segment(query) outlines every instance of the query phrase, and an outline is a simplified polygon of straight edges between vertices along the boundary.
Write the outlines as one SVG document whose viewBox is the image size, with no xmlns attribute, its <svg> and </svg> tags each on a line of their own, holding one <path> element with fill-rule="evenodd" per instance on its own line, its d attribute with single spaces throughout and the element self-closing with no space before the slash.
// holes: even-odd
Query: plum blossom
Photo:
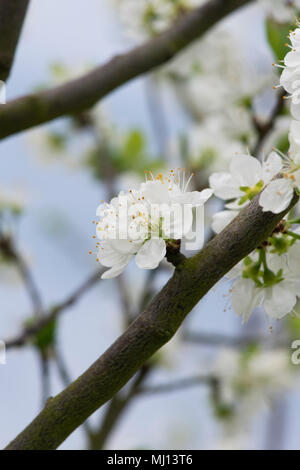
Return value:
<svg viewBox="0 0 300 470">
<path fill-rule="evenodd" d="M 264 411 L 270 408 L 273 400 L 292 389 L 297 383 L 286 349 L 278 349 L 270 351 L 252 347 L 251 349 L 245 348 L 241 351 L 229 349 L 221 350 L 216 359 L 213 369 L 213 374 L 218 377 L 220 392 L 219 406 L 228 411 L 227 418 L 220 420 L 221 430 L 219 449 L 242 449 L 249 448 L 249 432 L 254 419 Z"/>
<path fill-rule="evenodd" d="M 137 0 L 114 0 L 114 2 L 119 11 L 120 19 L 124 26 L 128 35 L 136 39 L 141 39 L 161 33 L 169 27 L 183 11 L 199 6 L 205 2 L 205 0 Z"/>
<path fill-rule="evenodd" d="M 260 192 L 265 185 L 269 183 L 272 179 L 282 168 L 282 159 L 273 151 L 262 164 L 259 160 L 249 155 L 237 155 L 232 158 L 228 172 L 213 173 L 209 179 L 210 187 L 214 190 L 214 194 L 218 197 L 224 200 L 231 200 L 226 205 L 226 210 L 219 212 L 213 216 L 212 227 L 215 232 L 219 233 L 238 213 L 246 205 Z"/>
<path fill-rule="evenodd" d="M 300 242 L 294 240 L 288 244 L 290 245 L 285 254 L 280 254 L 273 249 L 267 249 L 261 248 L 257 250 L 250 255 L 233 268 L 228 275 L 229 278 L 234 279 L 231 295 L 232 306 L 235 312 L 243 318 L 243 322 L 247 322 L 251 314 L 255 308 L 261 305 L 264 309 L 267 315 L 272 318 L 280 319 L 292 311 L 296 304 L 299 293 L 300 285 Z"/>
<path fill-rule="evenodd" d="M 294 190 L 299 191 L 300 189 L 300 133 L 300 122 L 292 120 L 290 127 L 289 138 L 290 145 L 289 156 L 285 157 L 285 163 L 283 166 L 283 178 L 272 181 L 265 189 L 262 193 L 260 197 L 259 203 L 264 212 L 270 211 L 276 214 L 280 213 L 288 208 L 292 200 L 294 194 Z"/>
<path fill-rule="evenodd" d="M 200 192 L 196 191 L 187 191 L 192 175 L 186 181 L 185 170 L 181 173 L 172 171 L 165 179 L 161 173 L 155 179 L 151 172 L 149 180 L 146 176 L 146 181 L 140 185 L 139 190 L 131 190 L 127 193 L 122 192 L 109 203 L 102 203 L 98 208 L 96 214 L 100 219 L 96 226 L 97 248 L 97 259 L 102 265 L 111 268 L 103 274 L 101 278 L 111 278 L 117 276 L 123 272 L 133 256 L 138 267 L 144 269 L 155 269 L 159 264 L 166 254 L 166 243 L 171 240 L 185 239 L 192 230 L 195 214 L 194 208 L 202 207 L 212 194 L 212 189 L 206 189 Z"/>
</svg>

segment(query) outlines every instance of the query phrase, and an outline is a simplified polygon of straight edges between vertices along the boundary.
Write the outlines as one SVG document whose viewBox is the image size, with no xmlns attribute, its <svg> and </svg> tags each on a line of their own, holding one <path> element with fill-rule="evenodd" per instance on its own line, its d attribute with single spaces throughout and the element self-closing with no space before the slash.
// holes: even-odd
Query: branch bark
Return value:
<svg viewBox="0 0 300 470">
<path fill-rule="evenodd" d="M 10 73 L 22 27 L 29 2 L 29 0 L 0 0 L 0 80 L 6 81 Z"/>
<path fill-rule="evenodd" d="M 182 16 L 170 29 L 153 39 L 127 53 L 117 56 L 105 64 L 78 79 L 69 82 L 61 86 L 45 91 L 19 98 L 8 103 L 0 109 L 0 139 L 32 127 L 52 120 L 60 116 L 74 114 L 89 108 L 102 98 L 115 89 L 132 79 L 146 73 L 167 62 L 193 41 L 202 35 L 217 22 L 236 9 L 249 3 L 254 0 L 211 0 L 202 6 Z"/>
<path fill-rule="evenodd" d="M 144 311 L 100 358 L 84 373 L 68 387 L 55 397 L 49 399 L 45 407 L 41 412 L 15 440 L 8 445 L 7 450 L 40 449 L 55 449 L 81 424 L 95 411 L 117 393 L 135 373 L 155 352 L 172 338 L 187 315 L 202 297 L 237 263 L 265 240 L 273 231 L 286 212 L 279 214 L 263 213 L 259 205 L 258 195 L 236 218 L 199 253 L 191 258 L 185 259 L 176 268 L 172 277 L 161 291 Z M 295 195 L 290 207 L 294 205 L 299 198 Z"/>
</svg>

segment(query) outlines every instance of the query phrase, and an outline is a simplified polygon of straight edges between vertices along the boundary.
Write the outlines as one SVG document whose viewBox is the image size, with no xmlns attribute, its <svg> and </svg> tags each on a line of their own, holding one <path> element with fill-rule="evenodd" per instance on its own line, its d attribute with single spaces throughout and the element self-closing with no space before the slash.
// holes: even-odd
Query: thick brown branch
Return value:
<svg viewBox="0 0 300 470">
<path fill-rule="evenodd" d="M 17 45 L 28 6 L 29 0 L 0 0 L 0 80 L 4 81 L 8 78 L 14 58 Z"/>
<path fill-rule="evenodd" d="M 25 287 L 31 300 L 34 313 L 37 318 L 41 314 L 43 309 L 41 297 L 37 286 L 32 275 L 31 271 L 28 266 L 25 260 L 18 251 L 11 237 L 0 237 L 0 250 L 7 259 L 14 263 L 23 281 Z"/>
<path fill-rule="evenodd" d="M 32 127 L 52 120 L 60 116 L 76 113 L 89 108 L 106 95 L 115 89 L 132 79 L 148 72 L 165 63 L 171 59 L 185 47 L 205 33 L 213 25 L 236 9 L 251 2 L 253 0 L 209 0 L 206 4 L 184 15 L 166 32 L 127 53 L 117 56 L 104 65 L 97 68 L 82 77 L 59 87 L 20 98 L 8 103 L 0 109 L 0 139 Z"/>
<path fill-rule="evenodd" d="M 46 407 L 34 420 L 7 448 L 12 450 L 29 449 L 55 449 L 81 424 L 95 411 L 117 393 L 146 361 L 161 347 L 172 338 L 189 312 L 210 289 L 223 276 L 237 263 L 265 240 L 272 232 L 287 211 L 281 214 L 263 213 L 259 205 L 258 195 L 238 216 L 197 255 L 186 260 L 178 266 L 170 280 L 144 311 L 100 358 L 74 382 L 57 396 L 49 400 Z M 295 196 L 291 206 L 299 199 Z"/>
</svg>

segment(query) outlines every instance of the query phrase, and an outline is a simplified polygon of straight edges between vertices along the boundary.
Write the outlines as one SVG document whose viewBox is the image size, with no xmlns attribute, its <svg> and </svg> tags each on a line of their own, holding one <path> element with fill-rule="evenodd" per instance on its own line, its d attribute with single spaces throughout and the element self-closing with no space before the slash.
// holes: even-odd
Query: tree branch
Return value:
<svg viewBox="0 0 300 470">
<path fill-rule="evenodd" d="M 141 385 L 149 375 L 152 369 L 151 365 L 144 365 L 138 372 L 132 383 L 130 390 L 124 395 L 120 393 L 114 396 L 108 405 L 103 418 L 99 431 L 93 431 L 89 432 L 89 437 L 90 441 L 89 444 L 90 450 L 99 450 L 103 449 L 108 439 L 115 428 L 119 420 L 138 393 Z"/>
<path fill-rule="evenodd" d="M 0 80 L 6 81 L 10 73 L 22 27 L 28 6 L 29 0 L 0 0 Z"/>
<path fill-rule="evenodd" d="M 170 60 L 185 47 L 205 33 L 213 25 L 236 9 L 254 0 L 210 0 L 206 4 L 183 15 L 170 29 L 153 39 L 127 53 L 117 56 L 104 65 L 97 68 L 78 79 L 69 82 L 61 86 L 45 91 L 25 96 L 10 102 L 0 108 L 0 139 L 32 127 L 52 120 L 60 116 L 77 113 L 89 108 L 102 98 L 115 89 L 132 79 L 148 72 Z"/>
<path fill-rule="evenodd" d="M 281 219 L 298 200 L 296 194 L 288 210 L 280 214 L 264 213 L 259 205 L 259 194 L 237 217 L 198 254 L 186 260 L 176 268 L 172 277 L 161 291 L 144 311 L 98 360 L 72 384 L 55 397 L 48 400 L 46 406 L 27 428 L 8 445 L 7 450 L 38 449 L 55 449 L 81 424 L 95 411 L 117 393 L 146 361 L 160 348 L 172 338 L 187 315 L 199 301 L 229 270 L 258 246 L 271 234 Z"/>
<path fill-rule="evenodd" d="M 62 302 L 53 307 L 47 315 L 40 318 L 31 325 L 25 328 L 23 332 L 17 337 L 13 339 L 6 341 L 6 349 L 23 346 L 27 342 L 35 335 L 57 318 L 59 314 L 69 308 L 88 290 L 99 280 L 104 269 L 102 268 L 93 274 L 82 284 L 68 297 Z"/>
</svg>

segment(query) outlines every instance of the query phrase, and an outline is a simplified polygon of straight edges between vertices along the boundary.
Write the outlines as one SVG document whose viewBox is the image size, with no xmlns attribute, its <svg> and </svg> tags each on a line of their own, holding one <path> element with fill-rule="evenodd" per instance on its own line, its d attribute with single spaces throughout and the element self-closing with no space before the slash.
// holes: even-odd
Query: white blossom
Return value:
<svg viewBox="0 0 300 470">
<path fill-rule="evenodd" d="M 228 418 L 220 421 L 221 429 L 221 438 L 218 444 L 218 448 L 237 449 L 249 448 L 249 435 L 254 419 L 270 409 L 273 400 L 292 389 L 296 384 L 295 376 L 289 360 L 289 356 L 286 350 L 281 349 L 271 350 L 262 350 L 258 348 L 250 350 L 245 349 L 241 351 L 228 349 L 220 351 L 213 368 L 213 373 L 219 380 L 220 399 L 221 405 L 229 410 Z"/>
<path fill-rule="evenodd" d="M 222 123 L 217 118 L 211 118 L 198 125 L 192 126 L 189 129 L 186 136 L 186 151 L 189 164 L 192 168 L 201 169 L 201 176 L 203 173 L 207 175 L 214 171 L 221 171 L 228 167 L 228 164 L 234 154 L 241 153 L 243 150 L 243 146 L 238 139 L 230 138 L 229 136 L 222 127 Z M 216 140 L 216 134 L 218 137 Z"/>
<path fill-rule="evenodd" d="M 279 23 L 288 23 L 293 21 L 295 15 L 300 9 L 300 0 L 260 0 L 260 2 L 265 11 L 266 15 L 272 18 Z"/>
<path fill-rule="evenodd" d="M 253 253 L 244 260 L 237 264 L 227 276 L 235 280 L 231 292 L 232 306 L 235 312 L 243 318 L 243 322 L 247 322 L 251 314 L 256 307 L 262 306 L 269 317 L 277 319 L 280 319 L 292 311 L 296 304 L 299 293 L 300 285 L 300 242 L 296 241 L 288 250 L 286 254 L 272 253 L 272 250 L 267 250 L 261 249 Z"/>
<path fill-rule="evenodd" d="M 214 190 L 214 194 L 218 197 L 224 200 L 231 200 L 225 206 L 228 210 L 217 213 L 213 216 L 212 227 L 214 231 L 218 233 L 237 215 L 238 211 L 247 205 L 262 189 L 282 168 L 282 159 L 273 151 L 262 164 L 259 160 L 249 155 L 237 155 L 232 158 L 228 172 L 213 173 L 209 179 L 210 187 Z"/>
<path fill-rule="evenodd" d="M 185 177 L 185 171 L 176 173 L 172 170 L 169 177 L 164 178 L 161 173 L 155 178 L 151 174 L 151 179 L 141 184 L 139 190 L 131 190 L 127 193 L 122 192 L 108 204 L 104 203 L 98 207 L 96 215 L 100 217 L 96 230 L 96 235 L 99 240 L 97 245 L 98 251 L 98 259 L 102 265 L 111 268 L 102 275 L 103 279 L 117 276 L 123 271 L 134 256 L 137 266 L 143 269 L 155 269 L 166 254 L 166 241 L 177 239 L 184 239 L 190 232 L 193 226 L 194 214 L 193 208 L 202 207 L 212 193 L 212 189 L 206 189 L 200 192 L 196 191 L 187 191 L 191 176 L 186 182 Z"/>
<path fill-rule="evenodd" d="M 300 122 L 292 120 L 289 135 L 290 148 L 288 157 L 285 157 L 285 162 L 283 166 L 284 173 L 283 174 L 283 178 L 272 181 L 263 191 L 260 197 L 259 203 L 264 212 L 270 211 L 276 214 L 280 213 L 288 208 L 292 200 L 294 194 L 294 190 L 300 190 L 300 141 L 299 136 L 300 126 Z"/>
</svg>

